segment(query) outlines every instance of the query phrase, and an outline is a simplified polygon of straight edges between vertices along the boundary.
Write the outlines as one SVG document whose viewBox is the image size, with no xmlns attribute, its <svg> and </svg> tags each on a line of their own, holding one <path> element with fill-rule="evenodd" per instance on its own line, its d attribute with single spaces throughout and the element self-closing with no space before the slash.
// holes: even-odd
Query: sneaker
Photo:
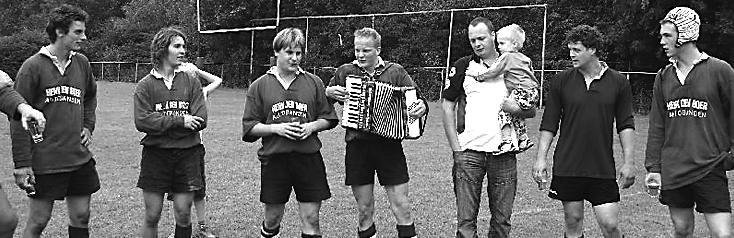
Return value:
<svg viewBox="0 0 734 238">
<path fill-rule="evenodd" d="M 175 233 L 172 232 L 167 238 L 175 238 Z"/>
<path fill-rule="evenodd" d="M 193 237 L 198 238 L 217 238 L 217 237 L 206 224 L 199 224 L 199 228 L 196 233 Z"/>
</svg>

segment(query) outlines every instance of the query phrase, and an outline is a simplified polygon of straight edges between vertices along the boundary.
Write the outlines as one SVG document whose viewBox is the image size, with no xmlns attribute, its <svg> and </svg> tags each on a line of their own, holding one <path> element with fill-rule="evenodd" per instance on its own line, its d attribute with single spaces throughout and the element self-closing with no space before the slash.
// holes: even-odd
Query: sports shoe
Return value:
<svg viewBox="0 0 734 238">
<path fill-rule="evenodd" d="M 217 237 L 206 224 L 199 224 L 199 228 L 193 237 L 198 238 L 217 238 Z"/>
</svg>

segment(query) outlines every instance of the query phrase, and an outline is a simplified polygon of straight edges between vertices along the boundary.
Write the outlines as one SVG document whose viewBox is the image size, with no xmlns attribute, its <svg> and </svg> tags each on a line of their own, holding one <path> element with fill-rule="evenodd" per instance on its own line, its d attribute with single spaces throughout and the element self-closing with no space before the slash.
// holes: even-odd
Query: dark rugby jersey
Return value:
<svg viewBox="0 0 734 238">
<path fill-rule="evenodd" d="M 649 122 L 649 127 L 645 166 L 648 171 L 661 173 L 662 181 L 661 189 L 667 190 L 681 187 L 697 181 L 711 171 L 727 154 L 731 147 L 734 127 L 734 119 L 731 115 L 734 105 L 734 69 L 727 63 L 719 59 L 704 55 L 694 66 L 686 77 L 684 86 L 680 83 L 675 69 L 671 64 L 658 72 L 653 88 L 653 97 Z"/>
<path fill-rule="evenodd" d="M 583 76 L 579 69 L 573 68 L 559 73 L 551 80 L 545 109 L 540 127 L 540 131 L 547 131 L 557 134 L 560 121 L 560 134 L 553 158 L 553 175 L 612 179 L 616 177 L 612 146 L 614 122 L 618 132 L 628 128 L 634 129 L 634 123 L 632 111 L 632 95 L 629 81 L 622 75 L 616 71 L 609 69 L 598 79 L 592 81 L 588 90 Z"/>
</svg>

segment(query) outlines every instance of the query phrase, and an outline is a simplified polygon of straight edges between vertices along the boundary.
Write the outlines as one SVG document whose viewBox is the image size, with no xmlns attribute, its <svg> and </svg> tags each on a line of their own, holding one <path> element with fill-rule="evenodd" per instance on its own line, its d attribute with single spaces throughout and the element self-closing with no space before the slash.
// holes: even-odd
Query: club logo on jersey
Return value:
<svg viewBox="0 0 734 238">
<path fill-rule="evenodd" d="M 185 101 L 170 100 L 165 102 L 157 103 L 154 105 L 156 112 L 160 112 L 166 115 L 173 116 L 181 116 L 190 114 L 189 107 L 190 103 Z"/>
<path fill-rule="evenodd" d="M 71 86 L 56 86 L 54 87 L 50 87 L 45 89 L 45 103 L 64 102 L 75 104 L 81 104 L 81 95 L 82 91 L 81 90 Z"/>
<path fill-rule="evenodd" d="M 666 104 L 667 109 L 669 118 L 682 117 L 707 118 L 708 102 L 704 100 L 697 99 L 691 98 L 678 98 L 680 99 L 669 100 Z"/>
<path fill-rule="evenodd" d="M 450 86 L 450 79 L 455 76 L 456 72 L 456 67 L 451 67 L 449 72 L 448 75 L 447 79 L 445 79 L 445 82 L 444 89 L 448 89 Z"/>
<path fill-rule="evenodd" d="M 283 120 L 295 117 L 304 119 L 308 118 L 308 104 L 291 100 L 286 100 L 274 104 L 271 106 L 272 120 L 275 121 L 279 121 L 286 122 Z"/>
</svg>

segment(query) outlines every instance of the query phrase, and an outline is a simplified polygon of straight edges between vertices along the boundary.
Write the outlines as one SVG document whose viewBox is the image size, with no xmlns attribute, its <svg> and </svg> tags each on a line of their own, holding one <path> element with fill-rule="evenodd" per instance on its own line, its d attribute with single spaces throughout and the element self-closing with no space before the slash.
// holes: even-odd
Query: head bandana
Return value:
<svg viewBox="0 0 734 238">
<path fill-rule="evenodd" d="M 678 36 L 676 46 L 679 47 L 685 43 L 693 41 L 697 41 L 699 36 L 699 28 L 701 23 L 699 15 L 693 10 L 689 8 L 685 7 L 676 7 L 667 13 L 666 17 L 661 21 L 665 22 L 668 21 L 672 23 L 676 26 L 678 32 Z"/>
</svg>

